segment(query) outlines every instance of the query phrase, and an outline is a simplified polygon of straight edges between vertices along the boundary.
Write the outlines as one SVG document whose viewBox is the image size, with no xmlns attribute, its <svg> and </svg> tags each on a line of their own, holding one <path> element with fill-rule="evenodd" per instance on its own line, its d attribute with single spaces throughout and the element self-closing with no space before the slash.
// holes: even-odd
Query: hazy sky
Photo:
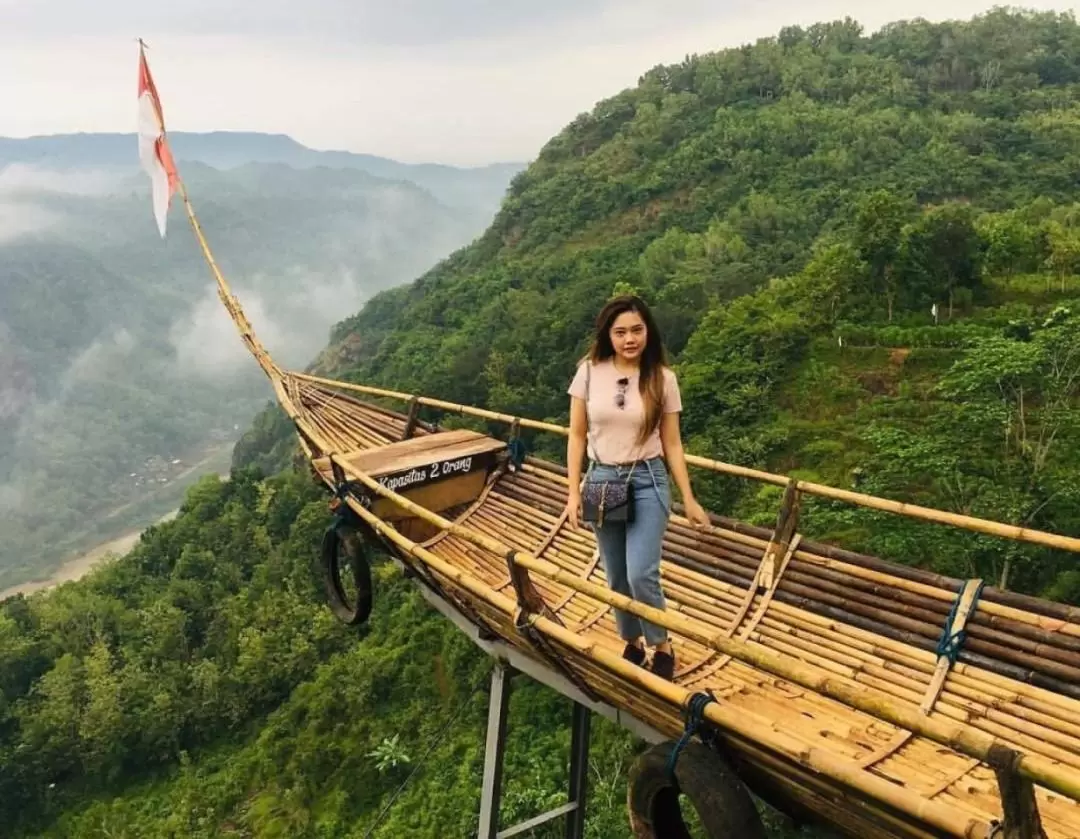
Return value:
<svg viewBox="0 0 1080 839">
<path fill-rule="evenodd" d="M 551 135 L 598 100 L 635 84 L 640 74 L 653 66 L 774 34 L 783 26 L 853 16 L 871 31 L 896 18 L 967 18 L 993 7 L 991 0 L 711 0 L 183 0 L 0 0 L 0 136 L 80 131 L 131 131 L 135 128 L 137 36 L 150 43 L 149 57 L 171 130 L 245 129 L 287 133 L 310 146 L 376 153 L 404 160 L 473 164 L 501 160 L 530 160 Z M 1031 0 L 1024 7 L 1076 11 L 1080 3 Z"/>
</svg>

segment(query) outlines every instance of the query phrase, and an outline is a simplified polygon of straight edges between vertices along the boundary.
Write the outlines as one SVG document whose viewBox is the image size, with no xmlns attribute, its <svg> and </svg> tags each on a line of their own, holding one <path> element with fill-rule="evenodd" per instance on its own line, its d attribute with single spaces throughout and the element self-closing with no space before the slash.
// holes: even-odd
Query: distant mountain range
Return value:
<svg viewBox="0 0 1080 839">
<path fill-rule="evenodd" d="M 526 163 L 510 162 L 465 168 L 439 164 L 409 164 L 378 156 L 345 151 L 312 149 L 283 134 L 236 131 L 170 132 L 169 139 L 177 162 L 197 161 L 218 169 L 229 169 L 251 163 L 277 163 L 299 168 L 325 167 L 358 169 L 380 178 L 398 181 L 409 181 L 432 193 L 440 202 L 457 207 L 466 207 L 492 216 L 497 210 L 510 179 L 525 167 Z M 108 168 L 138 166 L 137 141 L 133 133 L 75 133 L 16 138 L 0 137 L 0 167 L 15 163 L 28 164 L 51 169 Z"/>
<path fill-rule="evenodd" d="M 137 143 L 133 135 L 76 135 L 0 141 L 0 589 L 45 574 L 88 540 L 104 541 L 116 534 L 94 529 L 107 515 L 147 499 L 148 463 L 193 463 L 245 427 L 271 393 L 218 302 L 212 279 L 178 200 L 172 203 L 167 239 L 161 240 L 153 220 L 148 178 L 138 169 Z M 375 293 L 413 279 L 471 241 L 487 227 L 512 176 L 508 168 L 458 169 L 447 166 L 413 166 L 371 156 L 314 152 L 284 137 L 225 134 L 172 136 L 182 174 L 217 261 L 277 361 L 302 368 L 326 345 L 332 326 L 355 313 Z M 173 479 L 154 472 L 154 486 Z"/>
</svg>

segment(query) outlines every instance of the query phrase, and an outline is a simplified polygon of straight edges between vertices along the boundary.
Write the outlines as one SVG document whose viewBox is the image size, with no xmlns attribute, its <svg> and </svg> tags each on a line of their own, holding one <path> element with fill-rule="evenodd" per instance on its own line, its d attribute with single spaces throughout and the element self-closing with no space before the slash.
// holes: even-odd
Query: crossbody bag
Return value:
<svg viewBox="0 0 1080 839">
<path fill-rule="evenodd" d="M 581 495 L 583 520 L 602 526 L 605 521 L 626 522 L 634 522 L 634 487 L 631 481 L 633 465 L 624 480 L 599 480 L 591 478 L 593 462 L 599 463 L 598 454 L 596 458 L 590 457 L 590 466 L 582 484 Z M 585 400 L 587 423 L 587 440 L 591 439 L 591 424 L 588 411 L 591 361 L 586 361 L 586 375 Z M 594 444 L 593 451 L 595 455 L 597 450 Z"/>
</svg>

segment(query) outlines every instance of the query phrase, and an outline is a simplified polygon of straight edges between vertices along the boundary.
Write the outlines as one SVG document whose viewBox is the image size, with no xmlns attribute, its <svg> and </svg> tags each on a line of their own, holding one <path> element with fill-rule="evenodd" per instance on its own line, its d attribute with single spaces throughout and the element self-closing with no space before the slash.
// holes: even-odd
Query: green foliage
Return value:
<svg viewBox="0 0 1080 839">
<path fill-rule="evenodd" d="M 232 834 L 265 837 L 375 837 L 468 835 L 476 830 L 490 664 L 471 642 L 425 604 L 417 590 L 389 562 L 375 565 L 376 610 L 359 635 L 336 622 L 321 601 L 313 571 L 320 531 L 329 521 L 324 494 L 297 473 L 286 472 L 262 483 L 243 471 L 226 483 L 209 476 L 191 488 L 178 519 L 147 531 L 132 553 L 87 578 L 33 598 L 13 598 L 0 605 L 0 818 L 8 836 L 214 837 Z M 519 679 L 511 698 L 503 819 L 508 825 L 565 802 L 571 703 L 548 690 Z M 625 769 L 640 745 L 606 720 L 596 719 L 592 733 L 589 839 L 611 839 L 625 834 Z"/>
<path fill-rule="evenodd" d="M 982 276 L 981 251 L 982 245 L 974 225 L 974 213 L 970 206 L 953 202 L 929 209 L 916 220 L 901 230 L 897 257 L 906 295 L 911 308 L 937 302 L 943 298 L 948 299 L 948 317 L 952 319 L 955 297 L 961 292 L 966 292 L 966 299 L 970 300 L 980 284 Z"/>
<path fill-rule="evenodd" d="M 342 329 L 325 357 L 327 373 L 539 417 L 565 418 L 565 387 L 595 315 L 618 282 L 638 288 L 654 306 L 661 329 L 677 359 L 736 299 L 808 267 L 825 236 L 846 239 L 869 268 L 860 283 L 831 291 L 830 317 L 857 301 L 859 318 L 961 306 L 966 312 L 986 294 L 984 271 L 1042 270 L 1045 204 L 1073 200 L 1069 161 L 1080 146 L 1080 69 L 1063 45 L 1080 43 L 1080 29 L 1069 15 L 997 10 L 967 23 L 898 23 L 868 37 L 851 21 L 792 29 L 744 48 L 690 57 L 680 65 L 653 68 L 637 84 L 577 118 L 547 144 L 532 165 L 515 177 L 498 216 L 485 235 L 405 288 L 378 295 Z M 1002 233 L 998 244 L 986 247 L 996 223 L 974 226 L 984 213 L 1003 214 L 1027 206 L 1024 231 Z"/>
</svg>

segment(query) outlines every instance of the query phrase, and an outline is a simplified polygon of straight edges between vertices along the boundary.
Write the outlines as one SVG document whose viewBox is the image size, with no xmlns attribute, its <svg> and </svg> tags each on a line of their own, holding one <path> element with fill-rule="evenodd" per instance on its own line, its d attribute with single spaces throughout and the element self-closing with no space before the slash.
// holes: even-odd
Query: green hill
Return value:
<svg viewBox="0 0 1080 839">
<path fill-rule="evenodd" d="M 615 288 L 636 287 L 656 305 L 684 387 L 690 449 L 716 457 L 1076 534 L 1080 474 L 1078 208 L 1073 204 L 1080 135 L 1080 29 L 1071 16 L 997 11 L 969 22 L 896 24 L 866 36 L 851 21 L 783 31 L 775 38 L 661 68 L 570 124 L 517 179 L 489 232 L 411 284 L 375 295 L 356 315 L 337 325 L 315 367 L 326 372 L 547 418 L 565 419 L 565 389 L 595 313 Z M 239 468 L 228 483 L 208 478 L 192 491 L 178 520 L 152 529 L 132 554 L 80 583 L 0 608 L 0 824 L 18 823 L 15 836 L 443 837 L 468 835 L 475 817 L 483 737 L 483 658 L 385 565 L 378 570 L 377 612 L 358 638 L 329 620 L 310 569 L 327 516 L 324 497 L 290 469 L 265 481 Z M 1077 603 L 1080 587 L 1075 560 L 808 501 L 802 531 L 955 574 L 998 578 L 1009 563 L 1009 586 Z M 529 687 L 514 697 L 506 818 L 525 817 L 561 800 L 569 708 L 549 691 Z M 626 836 L 624 771 L 636 743 L 601 723 L 595 733 L 590 839 Z M 698 478 L 710 507 L 769 523 L 780 499 L 772 488 Z M 236 449 L 236 464 L 283 464 L 294 447 L 292 430 L 275 409 L 264 413 Z M 384 815 L 394 792 L 433 744 L 432 755 Z M 533 439 L 533 449 L 560 456 L 559 442 Z M 461 711 L 445 741 L 437 741 L 438 725 Z"/>
<path fill-rule="evenodd" d="M 408 286 L 385 291 L 339 327 L 317 370 L 539 418 L 566 419 L 565 388 L 599 307 L 618 285 L 634 288 L 653 304 L 684 386 L 684 427 L 692 450 L 716 458 L 808 476 L 980 515 L 1075 533 L 1076 427 L 1068 408 L 1077 396 L 1070 311 L 1080 315 L 1080 205 L 1074 204 L 1080 157 L 1080 28 L 1072 16 L 997 10 L 965 23 L 899 22 L 867 36 L 852 20 L 782 30 L 776 38 L 650 70 L 640 82 L 572 121 L 516 179 L 486 235 Z M 806 522 L 814 533 L 952 573 L 1000 577 L 1006 559 L 1023 558 L 1031 574 L 1013 574 L 1014 584 L 1038 591 L 1053 584 L 1065 558 L 959 539 L 889 520 L 811 504 Z M 707 494 L 716 509 L 770 521 L 777 503 L 770 492 L 711 480 Z M 1011 367 L 1011 377 L 995 378 L 998 363 Z"/>
</svg>

